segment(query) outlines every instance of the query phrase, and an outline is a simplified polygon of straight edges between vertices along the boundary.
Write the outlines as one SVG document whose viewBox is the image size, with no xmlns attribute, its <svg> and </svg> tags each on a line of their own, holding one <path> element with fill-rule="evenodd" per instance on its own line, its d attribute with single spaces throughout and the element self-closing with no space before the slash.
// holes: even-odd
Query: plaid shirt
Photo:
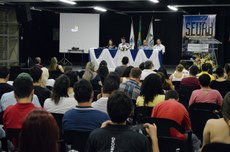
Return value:
<svg viewBox="0 0 230 152">
<path fill-rule="evenodd" d="M 120 83 L 119 91 L 125 92 L 128 96 L 129 95 L 132 100 L 136 100 L 137 98 L 140 94 L 140 87 L 137 82 L 133 80 L 130 80 L 125 82 L 121 84 Z"/>
</svg>

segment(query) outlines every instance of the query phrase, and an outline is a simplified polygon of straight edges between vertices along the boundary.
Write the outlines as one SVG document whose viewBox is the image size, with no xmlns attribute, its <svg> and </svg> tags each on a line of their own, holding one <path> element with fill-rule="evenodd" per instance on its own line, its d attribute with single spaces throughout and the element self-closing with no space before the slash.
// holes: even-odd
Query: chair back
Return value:
<svg viewBox="0 0 230 152">
<path fill-rule="evenodd" d="M 229 152 L 230 148 L 230 144 L 218 143 L 210 143 L 212 144 L 208 144 L 203 147 L 202 152 L 219 152 L 217 151 L 222 152 Z"/>
<path fill-rule="evenodd" d="M 49 79 L 54 79 L 54 80 L 59 77 L 62 73 L 60 71 L 54 70 L 49 70 Z"/>
<path fill-rule="evenodd" d="M 181 133 L 185 133 L 185 130 L 178 123 L 174 121 L 169 119 L 159 118 L 148 118 L 143 120 L 142 119 L 141 123 L 151 123 L 149 124 L 155 123 L 157 126 L 157 130 L 159 147 L 161 152 L 191 152 L 192 150 L 191 137 L 191 133 L 192 132 L 188 133 L 188 137 L 187 140 L 183 140 L 171 137 L 170 133 L 170 129 L 173 128 L 174 128 Z"/>
<path fill-rule="evenodd" d="M 134 117 L 134 122 L 137 123 L 146 118 L 151 118 L 151 114 L 152 114 L 153 107 L 142 106 L 140 107 L 136 107 L 134 111 L 134 115 L 133 119 Z"/>
<path fill-rule="evenodd" d="M 84 152 L 85 150 L 86 144 L 89 136 L 91 132 L 89 131 L 65 131 L 64 134 L 64 138 L 65 142 L 69 145 L 71 145 L 71 149 L 78 150 L 80 152 Z"/>
<path fill-rule="evenodd" d="M 62 121 L 64 114 L 52 113 L 51 113 L 54 118 L 55 119 L 58 126 L 59 128 L 60 136 L 61 138 L 63 134 L 62 133 Z"/>
<path fill-rule="evenodd" d="M 190 118 L 192 125 L 193 132 L 197 135 L 197 136 L 202 142 L 203 136 L 203 131 L 207 121 L 210 119 L 216 119 L 220 118 L 219 112 L 218 114 L 215 109 L 219 106 L 217 106 L 213 104 L 207 105 L 209 104 L 193 104 L 195 105 L 191 105 L 188 111 L 189 111 Z"/>
<path fill-rule="evenodd" d="M 189 103 L 190 98 L 193 91 L 197 89 L 198 89 L 200 88 L 190 87 L 180 85 L 182 86 L 180 86 L 181 88 L 179 93 L 178 91 L 179 95 L 180 103 L 183 104 L 186 109 L 188 109 Z"/>
<path fill-rule="evenodd" d="M 170 137 L 170 129 L 173 128 L 174 128 L 181 133 L 185 133 L 185 131 L 178 123 L 174 121 L 169 119 L 159 118 L 147 118 L 143 119 L 139 122 L 144 123 L 148 123 L 153 124 L 154 122 L 157 126 L 157 132 L 158 136 L 163 136 Z"/>
<path fill-rule="evenodd" d="M 172 81 L 172 83 L 174 86 L 176 91 L 179 92 L 180 91 L 180 87 L 181 81 Z"/>
<path fill-rule="evenodd" d="M 158 137 L 158 140 L 160 152 L 188 152 L 187 143 L 185 140 L 182 140 L 170 137 Z"/>
<path fill-rule="evenodd" d="M 5 130 L 6 132 L 6 139 L 7 139 L 13 143 L 15 150 L 18 149 L 19 143 L 19 137 L 21 130 L 22 129 L 16 129 L 10 128 Z"/>
<path fill-rule="evenodd" d="M 221 107 L 217 104 L 209 103 L 196 103 L 192 104 L 189 108 L 190 109 L 195 109 L 208 110 L 212 111 L 215 110 L 220 111 Z"/>
</svg>

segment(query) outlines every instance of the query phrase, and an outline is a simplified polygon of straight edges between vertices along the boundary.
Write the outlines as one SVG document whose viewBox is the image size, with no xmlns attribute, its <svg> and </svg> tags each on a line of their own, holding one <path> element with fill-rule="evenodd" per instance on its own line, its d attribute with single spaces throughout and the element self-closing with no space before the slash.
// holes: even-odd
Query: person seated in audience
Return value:
<svg viewBox="0 0 230 152">
<path fill-rule="evenodd" d="M 78 106 L 75 106 L 77 107 L 71 109 L 64 114 L 63 121 L 63 131 L 88 131 L 92 131 L 97 128 L 99 128 L 104 121 L 109 120 L 109 118 L 107 114 L 98 110 L 97 110 L 92 107 L 93 94 L 93 90 L 92 86 L 89 82 L 85 80 L 81 80 L 74 85 L 74 96 L 75 98 L 78 102 Z"/>
<path fill-rule="evenodd" d="M 132 68 L 130 74 L 130 80 L 127 81 L 120 84 L 119 89 L 119 90 L 124 92 L 130 96 L 133 101 L 136 101 L 137 98 L 140 94 L 140 79 L 142 71 L 138 68 Z"/>
<path fill-rule="evenodd" d="M 120 76 L 115 72 L 110 72 L 106 78 L 107 79 L 112 79 L 118 83 L 120 86 L 120 84 L 122 81 Z"/>
<path fill-rule="evenodd" d="M 166 66 L 161 66 L 157 71 L 157 72 L 161 78 L 162 82 L 163 87 L 162 85 L 163 90 L 167 91 L 170 90 L 174 90 L 174 87 L 171 80 L 169 78 L 168 72 L 167 71 L 165 67 Z"/>
<path fill-rule="evenodd" d="M 199 70 L 197 66 L 195 65 L 191 66 L 190 68 L 188 77 L 184 78 L 181 80 L 181 84 L 179 84 L 183 87 L 189 87 L 193 88 L 198 89 L 200 88 L 200 84 L 198 78 L 195 76 L 197 75 Z"/>
<path fill-rule="evenodd" d="M 99 67 L 97 71 L 97 72 L 100 77 L 102 84 L 103 86 L 104 80 L 107 76 L 109 74 L 109 70 L 107 66 L 107 62 L 104 60 L 102 60 L 99 65 Z"/>
<path fill-rule="evenodd" d="M 42 68 L 43 67 L 41 63 L 41 58 L 40 57 L 36 57 L 34 61 L 35 66 L 36 66 L 40 68 Z"/>
<path fill-rule="evenodd" d="M 3 94 L 0 101 L 0 112 L 1 112 L 5 111 L 8 106 L 15 105 L 17 103 L 17 99 L 16 101 L 14 90 L 10 92 L 8 92 Z M 35 107 L 41 107 L 41 105 L 37 96 L 38 95 L 33 94 L 32 100 L 32 104 L 33 103 Z M 22 75 L 26 74 L 24 73 L 22 73 L 18 75 L 16 79 Z M 30 74 L 29 77 L 31 77 Z"/>
<path fill-rule="evenodd" d="M 215 77 L 211 74 L 209 73 L 211 72 L 213 72 L 209 69 L 213 67 L 208 63 L 204 63 L 201 68 L 202 72 L 201 72 L 195 76 L 199 77 L 204 74 L 208 74 L 210 76 L 211 80 L 211 81 L 215 80 Z"/>
<path fill-rule="evenodd" d="M 48 70 L 55 71 L 59 71 L 60 73 L 64 73 L 64 70 L 62 66 L 58 64 L 58 61 L 56 57 L 52 57 L 50 63 L 50 69 Z"/>
<path fill-rule="evenodd" d="M 152 147 L 149 140 L 146 136 L 141 134 L 130 129 L 130 127 L 126 125 L 126 121 L 128 117 L 129 117 L 133 110 L 133 105 L 131 100 L 124 92 L 116 91 L 109 97 L 107 106 L 109 117 L 110 115 L 111 121 L 103 122 L 102 128 L 96 129 L 90 134 L 86 148 L 86 152 L 92 152 L 109 151 L 140 152 L 159 152 L 158 142 L 157 135 L 157 128 L 155 124 L 144 124 L 143 128 L 144 127 L 152 142 Z"/>
<path fill-rule="evenodd" d="M 119 85 L 120 85 L 122 81 L 119 75 L 115 72 L 110 72 L 106 78 L 106 79 L 110 79 L 115 82 Z M 98 101 L 102 96 L 102 92 L 103 94 L 102 89 L 100 94 L 98 94 L 97 99 Z"/>
<path fill-rule="evenodd" d="M 22 73 L 18 75 L 18 76 L 15 80 L 13 86 L 15 98 L 16 98 L 17 102 L 15 105 L 8 106 L 4 112 L 3 117 L 3 122 L 4 128 L 9 129 L 9 128 L 14 129 L 21 129 L 23 121 L 25 119 L 29 112 L 30 112 L 37 108 L 31 103 L 34 92 L 33 87 L 33 80 L 30 75 L 25 73 Z"/>
<path fill-rule="evenodd" d="M 162 83 L 160 77 L 156 74 L 151 74 L 147 76 L 143 82 L 142 87 L 141 85 L 141 90 L 140 95 L 137 99 L 136 102 L 136 106 L 144 106 L 153 107 L 157 105 L 159 103 L 165 100 L 165 97 L 164 92 L 162 88 Z"/>
<path fill-rule="evenodd" d="M 63 114 L 70 109 L 74 107 L 78 104 L 76 100 L 72 97 L 72 98 L 68 96 L 68 90 L 70 86 L 70 82 L 69 78 L 66 75 L 62 74 L 64 75 L 59 76 L 56 80 L 52 91 L 51 98 L 46 99 L 44 103 L 44 109 L 52 113 L 56 113 Z"/>
<path fill-rule="evenodd" d="M 33 111 L 29 113 L 22 125 L 21 132 L 21 134 L 19 138 L 20 143 L 19 146 L 19 152 L 59 152 L 58 148 L 59 130 L 58 126 L 55 120 L 51 114 L 43 110 L 33 110 Z"/>
<path fill-rule="evenodd" d="M 143 45 L 139 47 L 139 49 L 148 50 L 152 50 L 153 48 L 149 45 L 148 44 L 147 40 L 143 40 Z"/>
<path fill-rule="evenodd" d="M 95 97 L 101 90 L 102 84 L 101 79 L 98 73 L 96 72 L 95 71 L 95 64 L 92 62 L 88 62 L 86 66 L 86 68 L 82 78 L 85 80 L 89 81 L 92 84 L 94 92 L 95 92 Z"/>
<path fill-rule="evenodd" d="M 219 91 L 215 90 L 210 88 L 210 84 L 211 80 L 210 76 L 207 74 L 203 74 L 199 77 L 199 81 L 200 83 L 201 89 L 193 91 L 191 97 L 190 96 L 189 106 L 190 106 L 194 103 L 209 103 L 216 104 L 222 107 L 223 99 Z"/>
<path fill-rule="evenodd" d="M 188 111 L 186 109 L 180 102 L 179 104 L 179 95 L 176 91 L 172 90 L 169 90 L 165 95 L 165 101 L 160 103 L 155 106 L 152 112 L 152 117 L 155 118 L 161 118 L 168 119 L 172 120 L 176 122 L 180 125 L 186 130 L 184 131 L 190 131 L 192 130 L 191 123 Z M 181 133 L 175 129 L 173 127 L 170 131 L 171 138 L 172 137 L 174 137 L 182 140 L 186 140 L 187 136 L 186 133 Z M 197 137 L 193 134 L 192 136 L 193 144 L 193 148 L 194 150 L 198 150 L 200 148 L 200 144 L 201 144 Z"/>
<path fill-rule="evenodd" d="M 124 73 L 124 72 L 128 66 L 129 60 L 130 59 L 126 56 L 123 57 L 121 63 L 122 61 L 122 65 L 119 66 L 115 68 L 115 72 L 118 74 L 119 74 L 120 77 L 122 77 Z"/>
<path fill-rule="evenodd" d="M 6 82 L 9 80 L 9 74 L 10 72 L 8 68 L 3 66 L 1 66 L 0 69 L 0 98 L 1 98 L 3 94 L 9 92 L 13 90 L 13 86 L 12 86 Z"/>
<path fill-rule="evenodd" d="M 226 80 L 224 77 L 224 72 L 223 68 L 219 67 L 216 70 L 216 76 L 217 76 L 216 80 L 212 81 L 210 85 L 211 88 L 214 89 L 218 90 L 221 94 L 223 98 L 227 93 L 228 92 L 230 91 L 230 81 Z"/>
<path fill-rule="evenodd" d="M 107 77 L 104 82 L 104 84 L 102 88 L 102 97 L 96 101 L 92 103 L 92 107 L 96 109 L 105 113 L 107 113 L 107 104 L 108 98 L 112 92 L 119 89 L 119 84 L 121 83 L 119 83 L 115 80 L 111 78 L 109 78 Z"/>
<path fill-rule="evenodd" d="M 49 89 L 45 88 L 44 89 L 41 85 L 42 75 L 42 71 L 39 67 L 35 66 L 34 67 L 30 69 L 30 74 L 33 80 L 34 91 L 34 95 L 35 93 L 38 97 L 40 103 L 43 108 L 44 103 L 47 98 L 50 98 L 51 93 Z"/>
<path fill-rule="evenodd" d="M 151 74 L 156 73 L 156 72 L 152 70 L 154 70 L 154 66 L 152 62 L 152 61 L 149 60 L 145 62 L 145 68 L 146 69 L 142 70 L 141 78 L 142 82 L 147 76 Z"/>
<path fill-rule="evenodd" d="M 122 82 L 126 82 L 126 81 L 130 80 L 130 74 L 131 70 L 135 67 L 131 66 L 128 66 L 125 70 L 122 76 L 121 75 Z"/>
<path fill-rule="evenodd" d="M 226 80 L 230 81 L 230 64 L 228 63 L 226 63 L 224 67 L 224 75 L 226 79 Z"/>
<path fill-rule="evenodd" d="M 46 67 L 42 67 L 44 68 L 41 68 L 42 72 L 41 85 L 43 88 L 47 88 L 47 83 L 49 76 L 49 72 L 47 68 Z"/>
<path fill-rule="evenodd" d="M 74 96 L 74 91 L 73 87 L 74 89 L 74 85 L 78 80 L 78 76 L 76 72 L 72 71 L 69 71 L 64 74 L 68 77 L 70 81 L 70 85 L 68 89 L 68 96 L 73 98 Z"/>
<path fill-rule="evenodd" d="M 145 68 L 145 62 L 143 62 L 139 64 L 139 68 L 143 71 Z"/>
<path fill-rule="evenodd" d="M 161 72 L 157 72 L 157 73 L 161 80 L 162 84 L 162 88 L 164 91 L 165 92 L 169 91 L 170 90 L 174 90 L 174 86 L 170 80 L 165 78 L 165 74 Z"/>
<path fill-rule="evenodd" d="M 117 47 L 113 44 L 113 40 L 111 39 L 109 39 L 108 43 L 106 47 L 106 48 L 111 49 L 115 49 Z"/>
<path fill-rule="evenodd" d="M 230 144 L 230 138 L 229 134 L 230 130 L 230 92 L 228 92 L 225 96 L 223 102 L 222 110 L 221 110 L 223 117 L 224 118 L 216 119 L 209 119 L 206 123 L 203 133 L 203 143 L 202 147 L 200 151 L 201 151 L 204 146 L 211 143 L 221 143 Z"/>
<path fill-rule="evenodd" d="M 179 64 L 183 65 L 184 68 L 183 69 L 182 73 L 186 76 L 188 76 L 189 75 L 189 71 L 185 68 L 187 68 L 187 64 L 185 60 L 180 60 Z M 175 70 L 175 72 L 176 72 L 176 71 Z"/>
<path fill-rule="evenodd" d="M 184 69 L 183 65 L 179 64 L 178 66 L 177 64 L 176 70 L 169 78 L 172 82 L 176 81 L 180 81 L 187 76 L 184 74 L 183 73 L 183 69 Z"/>
</svg>

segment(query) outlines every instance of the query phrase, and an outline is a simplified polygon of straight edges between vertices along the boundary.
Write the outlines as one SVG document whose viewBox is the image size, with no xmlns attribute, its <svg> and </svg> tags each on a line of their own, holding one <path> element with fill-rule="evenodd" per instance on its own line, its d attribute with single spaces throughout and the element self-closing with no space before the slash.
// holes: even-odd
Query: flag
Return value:
<svg viewBox="0 0 230 152">
<path fill-rule="evenodd" d="M 133 21 L 131 18 L 131 27 L 130 36 L 129 43 L 131 47 L 131 49 L 134 49 L 135 43 L 134 34 Z"/>
<path fill-rule="evenodd" d="M 148 33 L 146 39 L 148 43 L 149 46 L 153 47 L 154 45 L 154 41 L 153 28 L 153 18 L 152 18 L 149 26 Z"/>
<path fill-rule="evenodd" d="M 140 47 L 142 45 L 141 32 L 141 18 L 140 16 L 139 25 L 138 38 L 137 45 L 138 43 L 138 47 Z"/>
</svg>

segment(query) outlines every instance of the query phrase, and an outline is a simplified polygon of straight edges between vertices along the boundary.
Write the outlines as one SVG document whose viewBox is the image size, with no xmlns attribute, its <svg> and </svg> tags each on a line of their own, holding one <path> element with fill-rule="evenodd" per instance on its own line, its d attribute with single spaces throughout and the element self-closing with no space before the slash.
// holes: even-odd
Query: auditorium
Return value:
<svg viewBox="0 0 230 152">
<path fill-rule="evenodd" d="M 0 0 L 0 152 L 7 152 L 230 152 L 230 4 L 230 0 L 86 0 Z"/>
</svg>

